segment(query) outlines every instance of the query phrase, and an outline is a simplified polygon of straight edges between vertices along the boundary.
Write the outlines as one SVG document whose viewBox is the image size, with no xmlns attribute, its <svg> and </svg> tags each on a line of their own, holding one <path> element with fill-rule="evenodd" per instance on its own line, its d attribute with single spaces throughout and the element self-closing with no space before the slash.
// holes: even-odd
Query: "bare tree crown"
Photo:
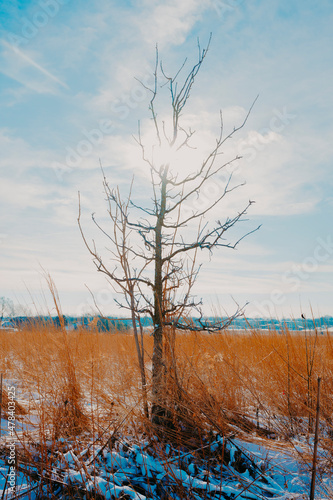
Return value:
<svg viewBox="0 0 333 500">
<path fill-rule="evenodd" d="M 239 306 L 231 318 L 225 321 L 205 322 L 200 309 L 201 301 L 196 301 L 191 292 L 201 267 L 196 262 L 198 250 L 212 250 L 222 247 L 235 249 L 243 238 L 258 228 L 243 235 L 234 241 L 226 238 L 226 233 L 245 217 L 252 201 L 230 216 L 225 216 L 223 220 L 207 221 L 208 215 L 231 193 L 241 185 L 232 185 L 232 165 L 241 158 L 237 156 L 223 163 L 222 148 L 246 124 L 254 102 L 240 125 L 224 136 L 223 112 L 220 112 L 219 134 L 210 152 L 205 156 L 196 170 L 190 173 L 183 173 L 173 169 L 173 161 L 176 155 L 192 147 L 193 130 L 182 126 L 182 116 L 196 78 L 206 56 L 211 40 L 203 50 L 198 42 L 198 60 L 182 80 L 181 75 L 185 70 L 186 60 L 175 76 L 168 76 L 159 58 L 157 47 L 153 84 L 151 88 L 142 84 L 150 94 L 149 108 L 157 144 L 149 148 L 143 139 L 140 123 L 136 140 L 150 175 L 150 185 L 152 189 L 152 202 L 149 208 L 133 203 L 131 191 L 126 201 L 122 199 L 118 188 L 110 186 L 103 171 L 103 184 L 108 206 L 108 211 L 111 221 L 111 230 L 103 228 L 93 215 L 93 221 L 111 244 L 112 264 L 100 255 L 94 243 L 90 244 L 85 238 L 80 221 L 80 213 L 78 220 L 83 239 L 94 260 L 98 271 L 104 273 L 110 281 L 122 295 L 125 300 L 116 302 L 122 307 L 130 310 L 135 325 L 143 314 L 149 314 L 154 322 L 153 394 L 155 402 L 160 400 L 158 394 L 163 378 L 163 340 L 166 328 L 198 330 L 218 330 L 225 327 L 243 311 Z M 223 170 L 229 172 L 223 189 L 205 207 L 189 203 Z M 170 122 L 160 119 L 156 107 L 161 85 L 168 86 L 170 98 Z M 190 317 L 196 309 L 200 317 L 195 323 Z M 132 218 L 130 212 L 134 211 L 142 216 Z"/>
</svg>

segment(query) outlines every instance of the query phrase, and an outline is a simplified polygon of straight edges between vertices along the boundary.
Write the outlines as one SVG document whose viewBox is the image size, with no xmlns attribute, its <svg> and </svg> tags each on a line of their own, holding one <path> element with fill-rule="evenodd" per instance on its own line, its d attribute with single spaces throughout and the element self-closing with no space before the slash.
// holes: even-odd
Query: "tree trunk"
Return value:
<svg viewBox="0 0 333 500">
<path fill-rule="evenodd" d="M 163 351 L 163 281 L 162 269 L 163 265 L 162 246 L 162 231 L 165 214 L 166 204 L 166 190 L 168 166 L 166 166 L 162 177 L 161 190 L 160 209 L 157 217 L 157 221 L 155 229 L 155 267 L 154 290 L 154 342 L 152 364 L 152 422 L 159 425 L 163 419 L 164 407 L 163 402 L 164 374 Z"/>
<path fill-rule="evenodd" d="M 144 355 L 143 344 L 140 348 L 137 325 L 135 313 L 134 294 L 132 287 L 130 290 L 131 310 L 132 323 L 137 352 L 139 364 L 141 379 L 142 391 L 143 403 L 143 407 L 144 413 L 147 419 L 149 418 L 149 411 L 147 397 L 147 389 L 145 369 L 144 360 Z"/>
</svg>

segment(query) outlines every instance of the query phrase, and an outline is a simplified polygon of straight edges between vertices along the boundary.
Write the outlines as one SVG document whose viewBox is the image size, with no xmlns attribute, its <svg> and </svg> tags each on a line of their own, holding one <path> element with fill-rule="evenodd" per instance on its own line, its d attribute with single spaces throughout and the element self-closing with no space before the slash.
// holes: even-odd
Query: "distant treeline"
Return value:
<svg viewBox="0 0 333 500">
<path fill-rule="evenodd" d="M 120 331 L 126 331 L 130 329 L 132 325 L 131 319 L 123 318 L 106 317 L 98 316 L 92 316 L 76 317 L 64 315 L 61 319 L 59 316 L 52 317 L 46 316 L 36 316 L 32 317 L 22 316 L 6 318 L 15 328 L 47 326 L 50 325 L 60 329 L 63 324 L 67 330 L 75 330 L 82 327 L 89 330 L 95 328 L 99 331 L 109 332 Z M 145 327 L 153 324 L 149 318 L 142 318 L 141 321 L 142 326 Z"/>
<path fill-rule="evenodd" d="M 29 317 L 25 316 L 6 318 L 14 327 L 19 328 L 30 326 L 34 327 L 51 325 L 57 328 L 61 327 L 62 322 L 67 330 L 75 330 L 79 328 L 94 329 L 103 332 L 128 331 L 132 326 L 132 321 L 128 318 L 122 318 L 95 316 L 85 316 L 81 317 L 65 316 L 60 320 L 58 316 L 54 317 L 42 316 Z M 272 330 L 281 331 L 286 327 L 290 330 L 308 330 L 333 328 L 333 317 L 329 316 L 308 319 L 302 318 L 288 318 L 280 320 L 276 319 L 258 318 L 246 318 L 242 317 L 234 319 L 229 329 L 242 330 L 249 328 L 256 328 L 262 330 Z M 154 326 L 153 325 L 151 318 L 147 317 L 143 317 L 140 322 L 143 328 Z M 207 317 L 205 320 L 206 324 L 210 322 L 215 323 L 217 318 Z M 221 323 L 228 318 L 218 318 Z M 197 319 L 193 318 L 193 324 L 197 323 Z"/>
</svg>

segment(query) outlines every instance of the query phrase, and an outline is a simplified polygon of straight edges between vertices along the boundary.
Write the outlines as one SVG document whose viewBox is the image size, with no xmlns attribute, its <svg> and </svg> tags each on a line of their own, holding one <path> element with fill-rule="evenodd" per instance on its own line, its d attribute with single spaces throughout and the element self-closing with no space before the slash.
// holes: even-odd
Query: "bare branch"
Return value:
<svg viewBox="0 0 333 500">
<path fill-rule="evenodd" d="M 244 307 L 237 306 L 233 315 L 213 321 L 204 318 L 201 308 L 201 301 L 192 296 L 193 287 L 197 279 L 201 266 L 196 264 L 199 250 L 206 250 L 211 253 L 221 247 L 235 249 L 244 238 L 258 230 L 260 226 L 243 234 L 235 240 L 225 234 L 245 219 L 246 212 L 254 202 L 250 200 L 242 210 L 222 220 L 204 222 L 224 198 L 243 185 L 243 183 L 233 183 L 229 169 L 241 156 L 237 156 L 228 161 L 222 161 L 223 145 L 245 126 L 258 96 L 253 102 L 241 123 L 225 136 L 223 116 L 220 111 L 219 132 L 209 152 L 203 158 L 197 170 L 187 175 L 173 173 L 170 158 L 158 158 L 157 151 L 161 152 L 164 146 L 172 148 L 172 153 L 194 148 L 192 141 L 195 131 L 181 125 L 182 114 L 190 96 L 196 78 L 209 49 L 211 37 L 203 50 L 198 40 L 198 60 L 180 81 L 181 75 L 185 68 L 187 59 L 173 77 L 168 76 L 159 58 L 159 53 L 156 45 L 155 67 L 153 74 L 154 82 L 151 87 L 140 81 L 142 86 L 150 92 L 149 108 L 156 145 L 148 148 L 142 137 L 140 122 L 135 140 L 140 149 L 141 156 L 149 171 L 152 191 L 152 207 L 136 204 L 132 196 L 133 179 L 127 199 L 123 200 L 118 189 L 109 185 L 102 167 L 103 184 L 112 230 L 108 230 L 92 215 L 93 223 L 110 244 L 111 259 L 106 260 L 99 252 L 94 241 L 88 242 L 82 229 L 80 195 L 78 224 L 85 245 L 92 257 L 97 270 L 105 275 L 115 289 L 123 295 L 123 301 L 115 299 L 119 307 L 130 310 L 142 379 L 142 385 L 145 389 L 145 370 L 143 360 L 144 349 L 143 345 L 141 316 L 149 314 L 153 321 L 154 344 L 152 362 L 152 413 L 154 422 L 158 424 L 158 416 L 163 408 L 165 364 L 165 349 L 169 349 L 174 363 L 174 342 L 172 335 L 177 330 L 217 332 L 228 327 L 237 317 L 243 314 Z M 220 191 L 203 206 L 191 209 L 185 214 L 186 204 L 200 196 L 208 182 L 213 182 L 224 168 L 228 175 Z M 160 77 L 164 83 L 170 99 L 171 115 L 169 119 L 160 118 L 157 111 L 158 95 L 161 91 Z M 190 224 L 196 227 L 193 237 L 189 239 L 183 229 Z M 200 316 L 193 320 L 193 310 Z M 140 325 L 141 344 L 138 335 L 138 325 Z M 146 400 L 144 413 L 149 414 Z"/>
</svg>

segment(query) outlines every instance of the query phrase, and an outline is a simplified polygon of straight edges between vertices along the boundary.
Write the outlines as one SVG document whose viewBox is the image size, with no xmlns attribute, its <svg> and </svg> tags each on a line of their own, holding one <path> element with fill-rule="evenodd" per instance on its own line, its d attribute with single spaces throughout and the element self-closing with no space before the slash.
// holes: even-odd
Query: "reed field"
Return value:
<svg viewBox="0 0 333 500">
<path fill-rule="evenodd" d="M 170 413 L 170 422 L 159 436 L 165 443 L 170 442 L 178 448 L 200 449 L 211 432 L 263 445 L 272 450 L 284 448 L 295 453 L 295 440 L 303 443 L 305 447 L 302 453 L 297 450 L 300 467 L 308 467 L 308 477 L 311 471 L 312 447 L 315 428 L 318 378 L 321 378 L 318 469 L 322 475 L 333 469 L 333 418 L 333 351 L 332 334 L 328 331 L 290 331 L 282 326 L 280 331 L 260 331 L 252 328 L 242 331 L 226 330 L 215 334 L 174 332 L 167 335 L 164 347 L 167 353 L 166 380 L 165 386 L 166 398 L 175 410 Z M 51 466 L 50 450 L 61 450 L 64 442 L 103 442 L 104 436 L 120 435 L 145 436 L 159 433 L 144 416 L 139 366 L 132 331 L 107 333 L 82 328 L 74 331 L 42 325 L 28 327 L 16 332 L 0 330 L 1 359 L 0 368 L 3 379 L 2 404 L 2 427 L 8 415 L 7 403 L 9 386 L 14 387 L 16 392 L 16 417 L 21 426 L 16 428 L 22 464 L 32 463 L 31 441 L 37 442 L 46 462 Z M 149 403 L 153 337 L 147 330 L 143 336 L 148 399 Z M 151 496 L 151 498 L 191 498 L 187 492 L 182 495 L 178 491 L 178 496 Z M 171 350 L 167 342 L 172 334 L 175 341 Z M 235 498 L 221 495 L 204 498 Z M 114 495 L 109 498 L 128 498 Z M 289 498 L 309 498 L 297 496 Z"/>
<path fill-rule="evenodd" d="M 308 423 L 311 427 L 315 412 L 315 399 L 318 376 L 322 378 L 321 395 L 321 412 L 329 427 L 333 406 L 333 341 L 331 333 L 314 331 L 298 332 L 288 330 L 264 332 L 251 329 L 243 332 L 223 331 L 217 334 L 182 333 L 176 334 L 173 357 L 177 368 L 177 384 L 181 386 L 194 405 L 210 404 L 210 410 L 222 414 L 245 416 L 258 411 L 261 419 L 271 419 L 270 425 L 276 432 L 293 433 L 293 427 Z M 81 329 L 69 332 L 59 329 L 41 326 L 26 328 L 18 332 L 0 331 L 1 360 L 0 369 L 4 379 L 15 380 L 23 403 L 30 411 L 36 411 L 49 401 L 70 400 L 70 390 L 76 390 L 83 404 L 89 402 L 102 413 L 115 408 L 141 408 L 141 396 L 139 370 L 134 338 L 130 333 L 102 333 L 92 330 Z M 144 336 L 145 364 L 148 384 L 152 359 L 153 337 L 147 332 Z M 284 428 L 276 428 L 279 416 Z"/>
</svg>

